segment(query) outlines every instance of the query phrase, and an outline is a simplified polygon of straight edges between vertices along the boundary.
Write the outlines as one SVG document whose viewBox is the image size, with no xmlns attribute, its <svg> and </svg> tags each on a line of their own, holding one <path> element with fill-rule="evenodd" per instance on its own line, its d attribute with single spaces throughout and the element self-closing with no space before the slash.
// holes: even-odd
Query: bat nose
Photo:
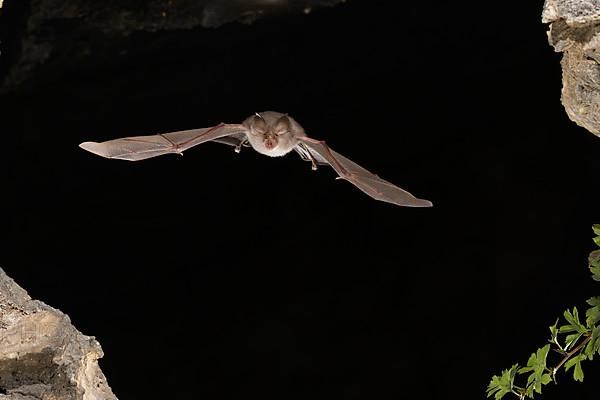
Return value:
<svg viewBox="0 0 600 400">
<path fill-rule="evenodd" d="M 278 142 L 276 138 L 274 137 L 266 137 L 264 140 L 264 144 L 266 148 L 266 149 L 271 150 L 275 148 L 277 146 Z"/>
</svg>

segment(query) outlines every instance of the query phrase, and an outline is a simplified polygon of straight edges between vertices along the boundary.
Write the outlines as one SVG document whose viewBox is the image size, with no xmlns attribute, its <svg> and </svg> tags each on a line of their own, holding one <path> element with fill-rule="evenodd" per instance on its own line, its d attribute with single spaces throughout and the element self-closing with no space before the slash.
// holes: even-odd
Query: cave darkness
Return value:
<svg viewBox="0 0 600 400">
<path fill-rule="evenodd" d="M 498 3 L 412 2 L 353 0 L 310 12 L 268 16 L 249 23 L 231 22 L 214 29 L 200 27 L 106 34 L 75 19 L 54 19 L 35 32 L 38 40 L 51 36 L 55 48 L 45 61 L 15 72 L 14 66 L 26 56 L 21 40 L 36 2 L 5 0 L 1 17 L 3 90 L 0 100 L 2 142 L 0 266 L 35 298 L 64 311 L 84 334 L 97 336 L 106 354 L 99 364 L 119 399 L 173 398 L 396 399 L 481 399 L 491 376 L 526 358 L 548 339 L 548 328 L 567 307 L 584 308 L 586 299 L 600 292 L 587 270 L 587 255 L 593 248 L 591 225 L 600 220 L 600 139 L 571 122 L 560 104 L 561 58 L 547 43 L 546 28 L 540 20 L 543 1 Z M 99 158 L 77 148 L 78 143 L 210 126 L 222 121 L 237 123 L 258 110 L 285 111 L 297 119 L 311 136 L 324 139 L 337 151 L 422 198 L 433 200 L 433 209 L 402 208 L 372 200 L 324 167 L 314 172 L 294 154 L 272 160 L 247 149 L 236 155 L 228 146 L 208 143 L 187 151 L 183 157 L 165 156 L 137 163 Z M 565 375 L 544 390 L 543 399 L 597 399 L 600 360 L 584 363 L 585 381 L 577 384 Z"/>
</svg>

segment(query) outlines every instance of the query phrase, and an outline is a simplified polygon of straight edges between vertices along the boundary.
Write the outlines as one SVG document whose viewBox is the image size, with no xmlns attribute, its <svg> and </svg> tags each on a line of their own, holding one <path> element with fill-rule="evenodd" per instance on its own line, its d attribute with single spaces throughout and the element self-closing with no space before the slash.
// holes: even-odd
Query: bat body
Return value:
<svg viewBox="0 0 600 400">
<path fill-rule="evenodd" d="M 212 127 L 145 136 L 130 137 L 111 140 L 99 143 L 93 142 L 80 143 L 81 148 L 103 157 L 135 161 L 170 153 L 179 154 L 192 147 L 205 142 L 212 141 L 234 146 L 237 153 L 243 146 L 250 146 L 259 153 L 273 157 L 282 156 L 296 150 L 302 159 L 311 162 L 314 171 L 318 165 L 330 165 L 339 176 L 339 179 L 347 180 L 374 199 L 402 206 L 419 207 L 430 207 L 433 203 L 417 198 L 408 192 L 384 180 L 331 149 L 325 142 L 308 137 L 300 124 L 288 115 L 272 111 L 267 111 L 250 116 L 240 124 L 228 124 L 222 123 Z"/>
</svg>

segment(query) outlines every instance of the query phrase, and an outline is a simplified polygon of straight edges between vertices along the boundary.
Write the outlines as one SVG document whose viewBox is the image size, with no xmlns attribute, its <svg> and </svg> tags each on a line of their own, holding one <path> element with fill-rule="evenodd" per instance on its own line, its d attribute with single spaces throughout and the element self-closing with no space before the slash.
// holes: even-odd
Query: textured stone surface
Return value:
<svg viewBox="0 0 600 400">
<path fill-rule="evenodd" d="M 37 300 L 32 300 L 25 290 L 20 287 L 0 269 L 0 394 L 0 399 L 29 400 L 77 400 L 107 400 L 116 399 L 96 361 L 103 356 L 101 346 L 93 337 L 85 336 L 72 326 L 68 317 L 61 312 Z"/>
<path fill-rule="evenodd" d="M 29 8 L 20 0 L 7 0 L 0 14 L 0 33 L 4 32 L 0 40 L 3 46 L 3 65 L 0 69 L 0 90 L 12 91 L 37 85 L 36 78 L 44 79 L 45 70 L 73 72 L 73 67 L 83 63 L 92 68 L 105 66 L 108 59 L 122 58 L 133 40 L 137 51 L 143 51 L 145 45 L 155 51 L 166 46 L 176 46 L 179 40 L 173 37 L 183 31 L 205 30 L 215 28 L 234 21 L 249 23 L 263 17 L 294 13 L 299 14 L 308 13 L 316 7 L 330 6 L 346 0 L 153 0 L 146 1 L 132 0 L 110 0 L 99 2 L 95 0 L 31 0 Z M 143 40 L 139 40 L 139 35 L 145 35 Z"/>
<path fill-rule="evenodd" d="M 548 33 L 549 43 L 559 52 L 563 52 L 562 66 L 563 76 L 562 102 L 569 117 L 578 124 L 596 135 L 600 136 L 600 0 L 546 0 L 542 16 L 543 22 L 551 24 Z"/>
<path fill-rule="evenodd" d="M 571 26 L 579 24 L 586 25 L 592 22 L 600 20 L 600 0 L 547 0 L 544 6 L 543 15 L 543 22 L 548 23 L 561 19 Z"/>
</svg>

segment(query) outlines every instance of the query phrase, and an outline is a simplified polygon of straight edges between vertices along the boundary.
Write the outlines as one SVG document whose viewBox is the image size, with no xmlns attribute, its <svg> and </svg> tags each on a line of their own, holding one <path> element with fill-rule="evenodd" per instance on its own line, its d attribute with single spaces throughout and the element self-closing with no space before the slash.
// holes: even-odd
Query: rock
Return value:
<svg viewBox="0 0 600 400">
<path fill-rule="evenodd" d="M 563 52 L 562 67 L 563 75 L 562 102 L 569 117 L 579 125 L 587 129 L 595 135 L 600 136 L 600 26 L 600 0 L 546 0 L 542 16 L 542 22 L 551 24 L 548 33 L 549 43 L 559 52 Z"/>
<path fill-rule="evenodd" d="M 103 66 L 107 63 L 103 60 L 118 58 L 127 52 L 128 40 L 132 35 L 147 34 L 147 47 L 154 39 L 162 46 L 174 46 L 181 38 L 174 40 L 166 34 L 199 29 L 217 28 L 234 20 L 249 24 L 259 18 L 283 14 L 306 14 L 315 8 L 334 5 L 345 0 L 171 0 L 150 0 L 142 2 L 135 0 L 110 0 L 101 2 L 90 0 L 32 0 L 27 7 L 22 0 L 7 0 L 0 14 L 0 33 L 5 32 L 0 41 L 7 50 L 3 51 L 4 65 L 0 70 L 0 87 L 3 93 L 36 86 L 38 77 L 44 79 L 45 66 L 54 76 L 46 80 L 56 80 L 56 72 L 72 73 L 78 64 Z M 140 40 L 135 43 L 136 49 L 140 50 Z"/>
<path fill-rule="evenodd" d="M 83 335 L 71 324 L 68 316 L 40 301 L 32 300 L 25 290 L 20 287 L 0 269 L 0 394 L 0 399 L 29 400 L 76 400 L 107 400 L 116 399 L 98 365 L 98 360 L 103 354 L 100 344 L 92 337 Z"/>
</svg>

